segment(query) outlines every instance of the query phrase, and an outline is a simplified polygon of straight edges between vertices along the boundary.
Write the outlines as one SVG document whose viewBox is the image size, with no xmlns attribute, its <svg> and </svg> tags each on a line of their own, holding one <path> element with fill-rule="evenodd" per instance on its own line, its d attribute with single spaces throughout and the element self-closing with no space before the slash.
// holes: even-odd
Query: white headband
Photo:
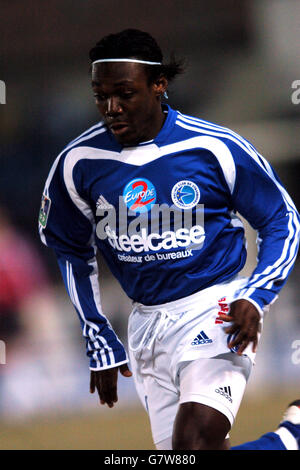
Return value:
<svg viewBox="0 0 300 470">
<path fill-rule="evenodd" d="M 122 58 L 112 58 L 110 59 L 100 59 L 93 62 L 92 65 L 97 64 L 95 63 L 112 62 L 126 62 L 139 63 L 149 65 L 162 65 L 162 63 L 160 62 L 156 62 L 140 60 L 136 59 Z"/>
</svg>

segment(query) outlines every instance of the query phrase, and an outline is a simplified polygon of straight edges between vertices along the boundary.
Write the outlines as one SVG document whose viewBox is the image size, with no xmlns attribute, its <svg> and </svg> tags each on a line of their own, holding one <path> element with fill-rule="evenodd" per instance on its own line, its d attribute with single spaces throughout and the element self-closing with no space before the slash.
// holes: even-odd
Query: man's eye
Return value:
<svg viewBox="0 0 300 470">
<path fill-rule="evenodd" d="M 103 95 L 99 94 L 94 94 L 94 96 L 97 102 L 98 101 L 103 101 L 107 98 Z"/>
<path fill-rule="evenodd" d="M 119 99 L 125 99 L 123 100 L 129 99 L 134 96 L 134 92 L 130 91 L 126 92 L 123 92 L 118 94 Z M 102 102 L 108 99 L 108 96 L 107 96 L 103 94 L 96 93 L 95 92 L 94 97 L 97 103 L 98 102 Z"/>
<path fill-rule="evenodd" d="M 132 96 L 133 98 L 134 92 L 128 91 L 129 92 L 124 92 L 120 94 L 120 97 L 126 99 L 130 99 Z"/>
</svg>

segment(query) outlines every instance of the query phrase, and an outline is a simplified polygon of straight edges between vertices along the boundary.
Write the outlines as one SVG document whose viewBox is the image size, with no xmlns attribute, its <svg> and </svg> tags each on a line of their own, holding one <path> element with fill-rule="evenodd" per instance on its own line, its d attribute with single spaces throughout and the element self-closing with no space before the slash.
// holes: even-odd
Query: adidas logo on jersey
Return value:
<svg viewBox="0 0 300 470">
<path fill-rule="evenodd" d="M 96 203 L 96 208 L 100 210 L 107 210 L 115 208 L 103 197 L 105 196 L 100 195 Z"/>
<path fill-rule="evenodd" d="M 223 386 L 225 387 L 220 387 L 217 389 L 215 389 L 215 392 L 223 396 L 231 402 L 229 403 L 232 403 L 231 392 L 231 387 L 229 386 Z"/>
<path fill-rule="evenodd" d="M 211 343 L 213 342 L 212 339 L 211 339 L 206 335 L 204 331 L 201 331 L 197 336 L 192 342 L 191 345 L 201 345 Z"/>
</svg>

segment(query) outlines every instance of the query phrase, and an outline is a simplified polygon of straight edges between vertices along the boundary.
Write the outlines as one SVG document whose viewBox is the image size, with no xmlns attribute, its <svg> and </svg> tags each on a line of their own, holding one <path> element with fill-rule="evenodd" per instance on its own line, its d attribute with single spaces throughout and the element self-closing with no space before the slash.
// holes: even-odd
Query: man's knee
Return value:
<svg viewBox="0 0 300 470">
<path fill-rule="evenodd" d="M 178 436 L 173 438 L 172 445 L 172 449 L 175 450 L 223 450 L 223 446 L 224 442 L 219 442 L 212 438 L 207 434 L 204 431 L 202 435 L 200 432 L 197 436 L 188 436 L 184 435 Z"/>
<path fill-rule="evenodd" d="M 173 435 L 172 444 L 172 449 L 175 450 L 225 450 L 226 446 L 225 437 L 226 436 L 216 433 L 213 427 L 205 426 L 199 426 L 191 432 L 188 427 L 182 428 L 181 432 Z"/>
<path fill-rule="evenodd" d="M 191 402 L 180 405 L 175 421 L 172 442 L 172 446 L 174 450 L 223 450 L 228 449 L 228 443 L 225 439 L 230 428 L 230 424 L 227 418 L 220 412 L 208 406 Z"/>
</svg>

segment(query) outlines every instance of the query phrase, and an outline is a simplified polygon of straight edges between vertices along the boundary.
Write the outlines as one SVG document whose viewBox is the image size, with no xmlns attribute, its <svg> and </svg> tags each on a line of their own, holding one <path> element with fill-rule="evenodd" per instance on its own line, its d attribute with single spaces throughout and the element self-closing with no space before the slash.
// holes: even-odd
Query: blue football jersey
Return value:
<svg viewBox="0 0 300 470">
<path fill-rule="evenodd" d="M 180 299 L 210 286 L 230 279 L 243 268 L 247 256 L 243 226 L 237 214 L 241 214 L 258 233 L 258 259 L 256 268 L 238 297 L 250 300 L 262 314 L 263 308 L 273 302 L 286 281 L 296 258 L 299 240 L 299 215 L 292 201 L 271 166 L 248 141 L 229 129 L 183 114 L 164 104 L 166 118 L 160 133 L 152 140 L 129 148 L 119 144 L 103 122 L 96 124 L 71 142 L 55 160 L 45 185 L 39 219 L 40 235 L 43 242 L 55 251 L 67 290 L 79 316 L 92 371 L 120 365 L 128 360 L 125 350 L 101 308 L 96 253 L 99 249 L 110 269 L 130 299 L 146 305 L 156 305 Z"/>
</svg>

